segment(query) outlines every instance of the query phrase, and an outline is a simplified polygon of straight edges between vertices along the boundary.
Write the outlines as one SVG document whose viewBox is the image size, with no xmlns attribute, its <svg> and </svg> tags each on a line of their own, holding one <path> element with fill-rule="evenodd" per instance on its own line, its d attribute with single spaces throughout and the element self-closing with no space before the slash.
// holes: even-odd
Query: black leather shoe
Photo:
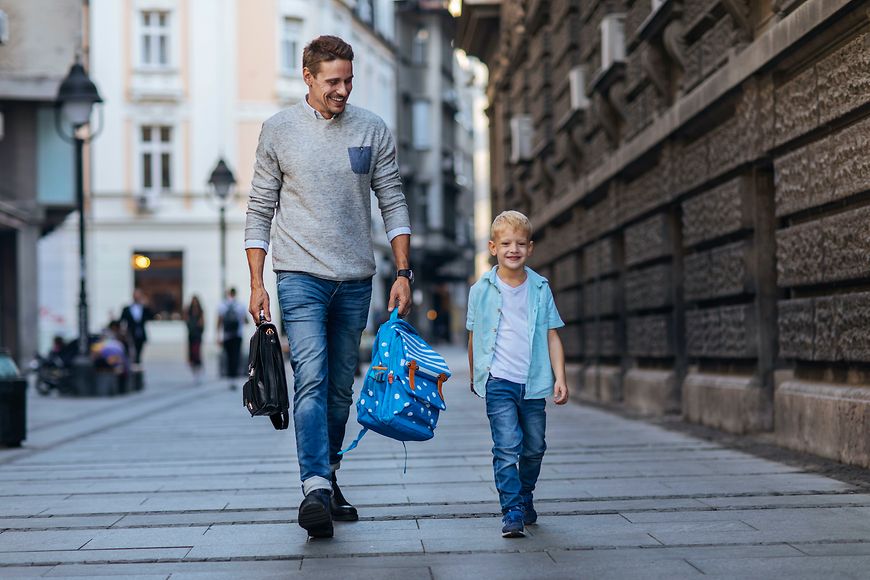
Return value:
<svg viewBox="0 0 870 580">
<path fill-rule="evenodd" d="M 330 509 L 333 520 L 340 521 L 359 521 L 358 510 L 345 499 L 337 483 L 335 474 L 333 472 L 332 481 L 332 495 L 330 501 Z"/>
<path fill-rule="evenodd" d="M 328 490 L 320 489 L 316 489 L 306 495 L 299 507 L 298 524 L 309 533 L 307 534 L 314 538 L 329 538 L 333 537 L 333 523 L 330 508 L 331 495 Z"/>
</svg>

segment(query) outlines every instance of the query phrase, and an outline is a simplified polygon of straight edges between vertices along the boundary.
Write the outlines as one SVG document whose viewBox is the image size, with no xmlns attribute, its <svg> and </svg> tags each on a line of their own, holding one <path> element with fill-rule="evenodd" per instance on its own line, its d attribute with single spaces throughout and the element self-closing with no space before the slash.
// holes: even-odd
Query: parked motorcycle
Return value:
<svg viewBox="0 0 870 580">
<path fill-rule="evenodd" d="M 55 391 L 60 395 L 74 394 L 74 389 L 71 378 L 71 362 L 77 351 L 77 341 L 65 343 L 61 339 L 56 338 L 52 349 L 47 355 L 43 356 L 37 353 L 29 365 L 31 373 L 31 382 L 36 390 L 40 395 L 47 396 Z"/>
<path fill-rule="evenodd" d="M 29 364 L 30 372 L 30 382 L 40 395 L 48 396 L 55 392 L 61 395 L 73 395 L 78 394 L 72 381 L 72 367 L 73 359 L 77 356 L 79 347 L 77 339 L 66 342 L 60 337 L 55 337 L 52 347 L 49 353 L 44 356 L 37 353 Z M 95 367 L 105 367 L 119 364 L 126 365 L 126 356 L 123 351 L 123 344 L 116 341 L 112 343 L 97 335 L 90 335 L 89 340 L 89 350 Z"/>
</svg>

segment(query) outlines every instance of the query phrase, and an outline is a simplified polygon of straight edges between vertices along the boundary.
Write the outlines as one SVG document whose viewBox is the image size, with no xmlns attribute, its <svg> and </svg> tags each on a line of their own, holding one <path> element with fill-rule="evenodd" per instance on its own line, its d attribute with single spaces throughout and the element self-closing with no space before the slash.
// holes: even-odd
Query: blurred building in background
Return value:
<svg viewBox="0 0 870 580">
<path fill-rule="evenodd" d="M 467 59 L 458 62 L 453 46 L 455 24 L 446 2 L 437 0 L 403 0 L 396 3 L 399 64 L 398 85 L 398 150 L 403 181 L 412 219 L 412 263 L 416 276 L 412 317 L 416 326 L 433 341 L 449 341 L 463 333 L 468 280 L 473 275 L 474 145 L 474 95 L 483 93 L 483 86 L 475 80 L 474 65 Z"/>
<path fill-rule="evenodd" d="M 712 0 L 464 0 L 459 15 L 457 45 L 488 64 L 493 212 L 511 207 L 528 213 L 537 229 L 533 266 L 550 279 L 566 327 L 561 333 L 570 362 L 570 382 L 585 399 L 616 402 L 645 413 L 681 412 L 686 419 L 737 433 L 772 430 L 780 444 L 870 467 L 870 331 L 870 274 L 867 195 L 870 190 L 870 40 L 866 1 L 778 0 L 763 2 Z"/>
<path fill-rule="evenodd" d="M 8 348 L 19 363 L 32 356 L 37 347 L 36 328 L 40 313 L 36 288 L 57 281 L 38 275 L 37 248 L 40 237 L 57 226 L 75 207 L 73 147 L 62 140 L 55 127 L 54 102 L 60 84 L 78 54 L 85 58 L 83 6 L 81 0 L 31 0 L 27 2 L 0 0 L 0 348 Z M 73 235 L 70 252 L 72 276 L 68 292 L 72 308 L 60 315 L 71 334 L 75 335 L 76 321 L 75 301 L 78 275 L 76 256 L 77 242 Z"/>
<path fill-rule="evenodd" d="M 245 211 L 260 127 L 266 118 L 303 98 L 308 90 L 301 77 L 302 48 L 319 34 L 337 34 L 352 44 L 355 54 L 353 104 L 375 111 L 395 133 L 397 127 L 394 1 L 220 0 L 90 0 L 91 75 L 105 100 L 102 133 L 92 144 L 91 202 L 89 220 L 89 289 L 92 331 L 107 324 L 131 298 L 134 287 L 142 287 L 162 320 L 149 325 L 150 342 L 176 348 L 186 338 L 181 311 L 193 295 L 199 295 L 206 313 L 206 344 L 212 344 L 217 307 L 221 299 L 219 206 L 221 202 L 207 182 L 219 159 L 224 159 L 238 182 L 226 206 L 227 286 L 237 286 L 242 303 L 247 303 L 248 273 L 243 246 Z M 40 243 L 39 267 L 54 283 L 41 289 L 43 341 L 55 333 L 70 335 L 75 327 L 75 225 L 67 223 Z M 378 211 L 372 203 L 379 276 L 373 296 L 373 311 L 384 311 L 386 293 L 394 276 L 391 254 Z M 68 67 L 72 54 L 56 65 L 60 74 Z M 267 285 L 275 286 L 267 257 Z"/>
</svg>

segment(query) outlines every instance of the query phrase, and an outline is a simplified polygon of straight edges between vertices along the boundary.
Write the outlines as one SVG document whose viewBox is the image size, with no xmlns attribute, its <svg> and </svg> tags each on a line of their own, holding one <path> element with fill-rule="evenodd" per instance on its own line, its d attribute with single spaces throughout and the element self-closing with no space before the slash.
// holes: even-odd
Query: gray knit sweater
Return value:
<svg viewBox="0 0 870 580">
<path fill-rule="evenodd" d="M 408 211 L 399 174 L 393 137 L 382 119 L 367 110 L 349 105 L 342 114 L 329 120 L 316 117 L 306 103 L 301 102 L 269 118 L 264 124 L 260 135 L 248 206 L 245 234 L 246 248 L 263 241 L 271 249 L 273 266 L 276 271 L 298 271 L 331 280 L 356 280 L 370 277 L 376 272 L 371 229 L 370 194 L 374 190 L 387 231 L 410 226 Z M 270 243 L 272 217 L 276 215 L 274 235 Z"/>
</svg>

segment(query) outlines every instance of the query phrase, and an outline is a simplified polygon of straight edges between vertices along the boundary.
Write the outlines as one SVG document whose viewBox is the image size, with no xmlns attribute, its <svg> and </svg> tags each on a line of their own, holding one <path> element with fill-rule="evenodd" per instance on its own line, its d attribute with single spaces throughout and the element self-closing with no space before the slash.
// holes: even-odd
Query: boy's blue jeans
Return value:
<svg viewBox="0 0 870 580">
<path fill-rule="evenodd" d="M 486 385 L 486 406 L 494 445 L 492 449 L 495 482 L 503 514 L 529 499 L 535 488 L 546 448 L 545 437 L 546 426 L 545 399 L 524 399 L 526 386 L 490 376 Z"/>
<path fill-rule="evenodd" d="M 332 281 L 297 272 L 281 272 L 278 276 L 278 298 L 289 343 L 294 377 L 293 415 L 301 480 L 305 495 L 315 489 L 331 489 L 332 466 L 337 468 L 353 395 L 354 372 L 357 366 L 361 334 L 366 326 L 372 290 L 371 279 L 356 281 Z"/>
</svg>

